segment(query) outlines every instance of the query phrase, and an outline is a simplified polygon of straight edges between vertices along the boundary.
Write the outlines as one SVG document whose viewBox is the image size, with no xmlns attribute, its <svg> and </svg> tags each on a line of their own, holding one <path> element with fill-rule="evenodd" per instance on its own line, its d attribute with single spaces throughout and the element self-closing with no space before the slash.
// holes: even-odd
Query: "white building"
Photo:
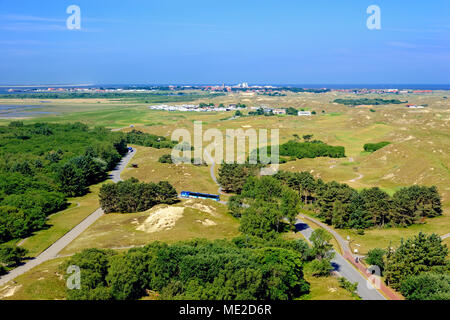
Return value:
<svg viewBox="0 0 450 320">
<path fill-rule="evenodd" d="M 298 116 L 311 116 L 311 111 L 298 111 Z"/>
</svg>

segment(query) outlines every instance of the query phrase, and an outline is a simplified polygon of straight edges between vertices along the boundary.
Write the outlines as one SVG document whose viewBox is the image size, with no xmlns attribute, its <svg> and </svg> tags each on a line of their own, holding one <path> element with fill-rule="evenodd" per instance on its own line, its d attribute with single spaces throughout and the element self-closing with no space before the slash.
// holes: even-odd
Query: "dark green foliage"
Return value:
<svg viewBox="0 0 450 320">
<path fill-rule="evenodd" d="M 3 264 L 7 266 L 16 266 L 20 264 L 25 256 L 27 252 L 27 250 L 21 247 L 16 246 L 12 245 L 3 244 L 1 245 L 0 246 L 0 264 Z"/>
<path fill-rule="evenodd" d="M 40 123 L 25 125 L 20 122 L 13 122 L 7 127 L 0 127 L 0 208 L 0 243 L 16 238 L 24 237 L 44 227 L 48 215 L 65 208 L 67 204 L 65 197 L 70 196 L 78 196 L 86 193 L 89 185 L 97 183 L 107 178 L 107 171 L 112 169 L 127 151 L 127 145 L 122 133 L 100 128 L 89 129 L 85 124 L 79 123 L 60 124 Z"/>
<path fill-rule="evenodd" d="M 384 99 L 376 98 L 372 99 L 366 98 L 361 98 L 359 99 L 335 99 L 333 102 L 346 105 L 379 105 L 394 104 L 398 104 L 407 103 L 407 101 L 403 102 L 397 99 Z"/>
<path fill-rule="evenodd" d="M 385 267 L 384 262 L 384 257 L 386 253 L 386 251 L 380 248 L 376 248 L 369 250 L 367 256 L 364 260 L 370 265 L 374 265 L 379 267 L 382 273 Z"/>
<path fill-rule="evenodd" d="M 126 139 L 127 143 L 156 148 L 172 148 L 178 144 L 178 142 L 168 140 L 164 137 L 146 133 L 138 130 L 134 130 L 126 133 Z"/>
<path fill-rule="evenodd" d="M 162 163 L 166 163 L 171 164 L 173 163 L 172 158 L 173 157 L 169 154 L 165 154 L 159 157 L 158 162 Z"/>
<path fill-rule="evenodd" d="M 395 250 L 388 249 L 385 262 L 385 277 L 389 285 L 396 289 L 400 288 L 401 283 L 408 277 L 418 275 L 423 272 L 426 272 L 441 268 L 448 268 L 448 263 L 445 258 L 448 254 L 448 249 L 446 245 L 442 243 L 442 239 L 436 234 L 427 235 L 421 232 L 419 234 L 406 240 L 402 240 L 400 246 Z"/>
<path fill-rule="evenodd" d="M 357 282 L 353 283 L 349 281 L 345 278 L 343 277 L 339 277 L 338 280 L 339 286 L 344 289 L 350 292 L 351 293 L 356 295 L 358 284 Z"/>
<path fill-rule="evenodd" d="M 363 149 L 364 147 L 364 151 L 369 152 L 374 152 L 390 144 L 390 142 L 384 141 L 383 142 L 375 143 L 370 143 L 364 144 Z"/>
<path fill-rule="evenodd" d="M 240 193 L 248 177 L 256 175 L 257 171 L 259 167 L 257 165 L 245 164 L 227 164 L 225 163 L 220 166 L 218 174 L 218 181 L 222 189 L 226 192 Z"/>
<path fill-rule="evenodd" d="M 239 213 L 242 215 L 240 229 L 243 233 L 264 238 L 269 238 L 274 237 L 277 233 L 285 230 L 286 220 L 288 224 L 293 225 L 295 218 L 299 210 L 299 196 L 292 190 L 273 177 L 268 176 L 264 176 L 260 178 L 250 177 L 245 184 L 240 195 L 240 200 L 246 203 L 246 207 Z"/>
<path fill-rule="evenodd" d="M 412 276 L 405 279 L 401 284 L 399 291 L 409 300 L 450 300 L 450 274 L 423 273 L 416 276 Z"/>
<path fill-rule="evenodd" d="M 244 245 L 243 239 L 238 239 L 234 242 L 219 240 L 214 241 L 198 240 L 176 243 L 171 245 L 155 242 L 141 248 L 130 249 L 127 253 L 116 255 L 95 249 L 86 250 L 76 255 L 68 261 L 67 265 L 79 265 L 82 271 L 82 290 L 68 290 L 68 299 L 138 299 L 145 295 L 147 290 L 158 291 L 160 299 L 214 299 L 218 300 L 267 299 L 293 299 L 309 291 L 309 285 L 303 278 L 302 245 L 283 240 L 266 243 L 260 240 L 250 239 L 251 246 Z M 84 279 L 84 274 L 89 275 Z"/>
<path fill-rule="evenodd" d="M 338 228 L 350 228 L 362 230 L 375 226 L 385 227 L 394 226 L 405 226 L 420 222 L 424 218 L 442 215 L 442 206 L 440 196 L 436 187 L 414 186 L 402 188 L 391 197 L 387 193 L 376 187 L 357 191 L 346 184 L 342 184 L 334 181 L 326 183 L 320 179 L 316 180 L 309 172 L 291 172 L 279 171 L 274 177 L 285 185 L 298 193 L 305 206 L 309 203 L 323 221 Z M 233 210 L 237 212 L 237 206 Z"/>
<path fill-rule="evenodd" d="M 108 273 L 109 260 L 117 253 L 111 250 L 90 249 L 86 249 L 72 256 L 61 268 L 61 272 L 66 275 L 66 278 L 71 275 L 66 273 L 68 266 L 76 266 L 80 268 L 81 273 L 80 277 L 81 283 L 81 288 L 77 289 L 67 290 L 67 298 L 70 300 L 107 300 L 111 299 L 110 289 L 107 286 L 105 278 Z"/>
<path fill-rule="evenodd" d="M 332 246 L 330 242 L 333 236 L 323 229 L 317 229 L 312 232 L 310 239 L 312 246 L 312 255 L 318 260 L 330 260 L 334 257 L 334 253 L 332 250 Z"/>
<path fill-rule="evenodd" d="M 243 115 L 243 114 L 240 110 L 236 110 L 234 114 L 235 117 L 238 117 Z"/>
<path fill-rule="evenodd" d="M 331 146 L 324 143 L 320 141 L 316 140 L 309 142 L 300 142 L 292 140 L 279 146 L 279 152 L 280 156 L 290 156 L 298 158 L 298 159 L 307 158 L 325 157 L 338 158 L 345 157 L 345 148 L 341 146 Z"/>
<path fill-rule="evenodd" d="M 298 110 L 292 107 L 288 107 L 286 110 L 286 114 L 289 115 L 298 115 Z"/>
<path fill-rule="evenodd" d="M 314 259 L 316 260 L 311 261 L 309 265 L 310 271 L 311 269 L 311 274 L 316 277 L 325 277 L 330 276 L 330 274 L 333 269 L 330 260 L 326 259 L 320 260 Z"/>
<path fill-rule="evenodd" d="M 131 178 L 125 181 L 121 181 L 116 184 L 109 183 L 102 185 L 99 194 L 100 204 L 105 213 L 117 212 L 128 213 L 148 210 L 155 205 L 163 203 L 166 204 L 174 204 L 177 200 L 177 192 L 168 182 L 164 181 L 157 183 L 140 183 L 136 178 Z"/>
<path fill-rule="evenodd" d="M 393 223 L 403 226 L 418 222 L 422 217 L 435 217 L 442 214 L 442 208 L 441 199 L 436 187 L 435 186 L 429 187 L 414 185 L 416 186 L 406 187 L 401 189 L 395 193 L 392 200 L 395 213 L 392 219 Z"/>
<path fill-rule="evenodd" d="M 1 264 L 0 265 L 0 276 L 1 276 L 7 273 L 7 271 L 6 267 Z"/>
</svg>

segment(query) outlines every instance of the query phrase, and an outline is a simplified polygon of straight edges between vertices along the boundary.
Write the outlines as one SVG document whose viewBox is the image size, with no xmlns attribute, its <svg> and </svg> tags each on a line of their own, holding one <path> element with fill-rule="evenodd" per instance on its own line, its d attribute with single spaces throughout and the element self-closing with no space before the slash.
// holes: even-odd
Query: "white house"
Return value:
<svg viewBox="0 0 450 320">
<path fill-rule="evenodd" d="M 298 116 L 311 116 L 311 111 L 298 111 Z"/>
</svg>

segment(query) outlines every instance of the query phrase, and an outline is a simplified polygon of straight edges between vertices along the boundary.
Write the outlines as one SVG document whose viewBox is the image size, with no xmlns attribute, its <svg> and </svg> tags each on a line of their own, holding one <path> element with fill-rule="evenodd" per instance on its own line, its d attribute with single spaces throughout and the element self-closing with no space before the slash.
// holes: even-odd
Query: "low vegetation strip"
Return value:
<svg viewBox="0 0 450 320">
<path fill-rule="evenodd" d="M 332 102 L 347 105 L 381 105 L 394 104 L 398 104 L 407 103 L 408 101 L 403 102 L 397 99 L 386 99 L 376 98 L 372 99 L 366 98 L 363 98 L 359 99 L 336 99 Z"/>
<path fill-rule="evenodd" d="M 364 147 L 364 151 L 369 152 L 374 152 L 390 144 L 390 142 L 384 141 L 383 142 L 375 143 L 370 143 L 364 144 L 363 149 Z"/>
</svg>

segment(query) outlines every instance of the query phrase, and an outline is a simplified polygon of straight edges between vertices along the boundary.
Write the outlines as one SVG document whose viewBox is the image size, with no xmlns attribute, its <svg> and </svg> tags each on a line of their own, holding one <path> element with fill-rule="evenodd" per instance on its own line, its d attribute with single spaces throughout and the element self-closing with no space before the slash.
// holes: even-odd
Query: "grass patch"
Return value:
<svg viewBox="0 0 450 320">
<path fill-rule="evenodd" d="M 75 198 L 70 198 L 69 201 L 71 205 L 69 208 L 49 216 L 48 222 L 49 228 L 37 232 L 33 235 L 25 239 L 21 246 L 29 251 L 28 255 L 34 257 L 43 251 L 69 231 L 97 209 L 99 207 L 98 196 L 98 192 L 102 183 L 90 187 L 90 193 L 84 196 Z"/>
<path fill-rule="evenodd" d="M 337 277 L 333 276 L 323 277 L 313 277 L 309 265 L 311 263 L 307 263 L 304 268 L 304 277 L 306 281 L 310 283 L 310 293 L 301 297 L 301 300 L 361 300 L 359 298 L 339 286 L 339 282 Z"/>
<path fill-rule="evenodd" d="M 238 220 L 227 213 L 227 208 L 222 204 L 209 200 L 196 200 L 190 199 L 181 202 L 171 207 L 183 207 L 185 208 L 181 218 L 177 220 L 174 227 L 170 229 L 157 231 L 152 233 L 148 233 L 136 229 L 150 216 L 150 212 L 145 212 L 122 214 L 108 214 L 103 216 L 62 251 L 60 255 L 72 254 L 86 248 L 94 247 L 101 248 L 118 248 L 144 245 L 153 241 L 161 241 L 170 243 L 197 238 L 216 239 L 233 238 L 239 234 L 238 228 L 239 224 Z M 205 225 L 201 222 L 207 219 L 214 222 L 214 225 Z"/>
<path fill-rule="evenodd" d="M 9 282 L 0 288 L 0 299 L 9 300 L 61 300 L 66 298 L 66 284 L 62 277 L 63 275 L 58 273 L 60 272 L 59 267 L 67 258 L 60 258 L 51 260 L 45 262 L 22 275 L 17 277 L 14 281 Z"/>
</svg>

